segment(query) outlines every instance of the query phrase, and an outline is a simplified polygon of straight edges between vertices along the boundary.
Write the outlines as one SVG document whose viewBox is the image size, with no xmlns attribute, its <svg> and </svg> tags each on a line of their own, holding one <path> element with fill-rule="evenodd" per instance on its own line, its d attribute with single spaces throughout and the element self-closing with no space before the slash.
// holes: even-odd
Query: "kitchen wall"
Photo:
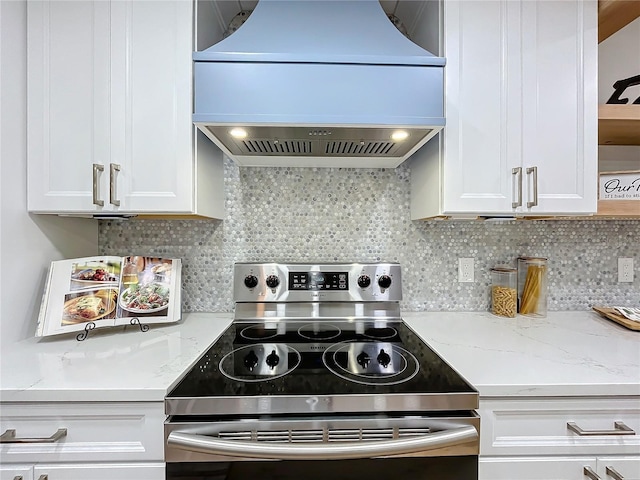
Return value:
<svg viewBox="0 0 640 480">
<path fill-rule="evenodd" d="M 404 310 L 467 310 L 480 311 L 489 309 L 489 269 L 496 264 L 512 264 L 519 254 L 549 257 L 549 310 L 585 310 L 594 305 L 637 305 L 640 295 L 640 220 L 592 220 L 510 221 L 498 223 L 487 221 L 410 221 L 410 166 L 408 162 L 395 169 L 240 168 L 227 159 L 225 164 L 226 208 L 229 216 L 223 221 L 187 220 L 182 221 L 154 220 L 102 221 L 99 228 L 100 253 L 122 255 L 130 253 L 181 257 L 183 261 L 183 311 L 228 311 L 232 309 L 232 270 L 234 262 L 249 261 L 396 261 L 403 265 Z M 617 260 L 619 256 L 635 258 L 635 283 L 617 284 Z M 472 283 L 457 283 L 457 261 L 459 257 L 474 257 L 476 281 Z"/>
<path fill-rule="evenodd" d="M 27 214 L 26 173 L 27 103 L 26 96 L 27 76 L 26 57 L 26 1 L 0 1 L 0 204 L 1 208 L 0 225 L 0 346 L 34 335 L 47 268 L 52 260 L 95 254 L 97 249 L 98 228 L 94 220 L 32 215 Z"/>
</svg>

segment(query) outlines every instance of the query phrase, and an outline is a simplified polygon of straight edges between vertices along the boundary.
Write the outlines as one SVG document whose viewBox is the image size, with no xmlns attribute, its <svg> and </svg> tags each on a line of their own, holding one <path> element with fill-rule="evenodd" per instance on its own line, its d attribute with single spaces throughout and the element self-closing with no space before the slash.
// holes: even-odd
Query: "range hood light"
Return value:
<svg viewBox="0 0 640 480">
<path fill-rule="evenodd" d="M 392 140 L 397 141 L 402 141 L 408 138 L 409 137 L 409 133 L 407 131 L 403 130 L 397 130 L 392 133 L 391 138 Z"/>
<path fill-rule="evenodd" d="M 233 128 L 233 129 L 228 132 L 233 136 L 233 137 L 238 139 L 242 139 L 247 137 L 247 131 L 242 128 Z"/>
</svg>

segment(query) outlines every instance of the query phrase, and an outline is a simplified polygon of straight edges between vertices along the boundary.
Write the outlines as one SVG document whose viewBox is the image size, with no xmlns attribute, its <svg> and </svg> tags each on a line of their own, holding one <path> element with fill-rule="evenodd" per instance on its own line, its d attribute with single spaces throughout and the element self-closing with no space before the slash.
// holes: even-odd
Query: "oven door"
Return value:
<svg viewBox="0 0 640 480">
<path fill-rule="evenodd" d="M 326 479 L 332 477 L 343 479 L 361 479 L 384 475 L 407 479 L 437 478 L 443 480 L 476 480 L 479 443 L 479 418 L 475 412 L 463 412 L 459 414 L 434 416 L 414 415 L 358 415 L 323 417 L 289 418 L 265 417 L 231 419 L 211 417 L 189 418 L 171 416 L 165 425 L 165 456 L 167 463 L 167 479 L 196 478 L 237 479 L 257 475 L 266 479 Z"/>
</svg>

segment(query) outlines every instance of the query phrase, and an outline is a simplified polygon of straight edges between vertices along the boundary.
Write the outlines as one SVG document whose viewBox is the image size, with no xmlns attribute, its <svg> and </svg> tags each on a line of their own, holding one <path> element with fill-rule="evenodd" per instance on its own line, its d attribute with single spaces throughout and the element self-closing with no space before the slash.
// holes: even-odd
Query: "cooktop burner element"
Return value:
<svg viewBox="0 0 640 480">
<path fill-rule="evenodd" d="M 298 334 L 305 339 L 314 340 L 329 340 L 340 336 L 341 332 L 340 328 L 335 325 L 315 322 L 311 324 L 304 325 L 298 329 Z"/>
<path fill-rule="evenodd" d="M 277 328 L 269 327 L 262 325 L 253 325 L 242 330 L 240 333 L 241 336 L 248 340 L 263 340 L 270 339 L 277 336 L 278 332 Z"/>
<path fill-rule="evenodd" d="M 374 327 L 372 328 L 367 328 L 364 332 L 364 336 L 375 339 L 385 340 L 386 339 L 390 339 L 397 335 L 397 331 L 391 327 Z"/>
<path fill-rule="evenodd" d="M 366 385 L 395 385 L 410 380 L 419 372 L 419 364 L 416 358 L 408 351 L 397 345 L 379 342 L 343 342 L 329 346 L 323 354 L 323 361 L 328 370 L 345 380 Z"/>
<path fill-rule="evenodd" d="M 220 361 L 219 368 L 221 373 L 230 379 L 241 382 L 257 382 L 270 381 L 286 375 L 294 370 L 301 362 L 301 354 L 290 346 L 283 344 L 256 344 L 241 347 L 234 350 L 225 355 Z"/>
</svg>

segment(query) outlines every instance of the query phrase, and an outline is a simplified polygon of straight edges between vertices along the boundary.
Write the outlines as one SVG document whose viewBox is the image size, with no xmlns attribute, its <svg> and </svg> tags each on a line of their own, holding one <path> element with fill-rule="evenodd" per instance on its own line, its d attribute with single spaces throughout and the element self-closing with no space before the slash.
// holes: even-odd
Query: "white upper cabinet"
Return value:
<svg viewBox="0 0 640 480">
<path fill-rule="evenodd" d="M 223 186 L 222 153 L 196 132 L 192 124 L 192 54 L 196 37 L 193 2 L 179 1 L 84 1 L 28 2 L 28 207 L 31 212 L 104 215 L 123 214 L 163 214 L 196 215 L 218 218 L 223 217 Z"/>
<path fill-rule="evenodd" d="M 588 214 L 597 210 L 597 3 L 593 1 L 543 1 L 444 1 L 444 55 L 447 59 L 446 76 L 446 127 L 437 140 L 433 140 L 412 157 L 412 219 L 442 216 L 507 216 Z"/>
</svg>

